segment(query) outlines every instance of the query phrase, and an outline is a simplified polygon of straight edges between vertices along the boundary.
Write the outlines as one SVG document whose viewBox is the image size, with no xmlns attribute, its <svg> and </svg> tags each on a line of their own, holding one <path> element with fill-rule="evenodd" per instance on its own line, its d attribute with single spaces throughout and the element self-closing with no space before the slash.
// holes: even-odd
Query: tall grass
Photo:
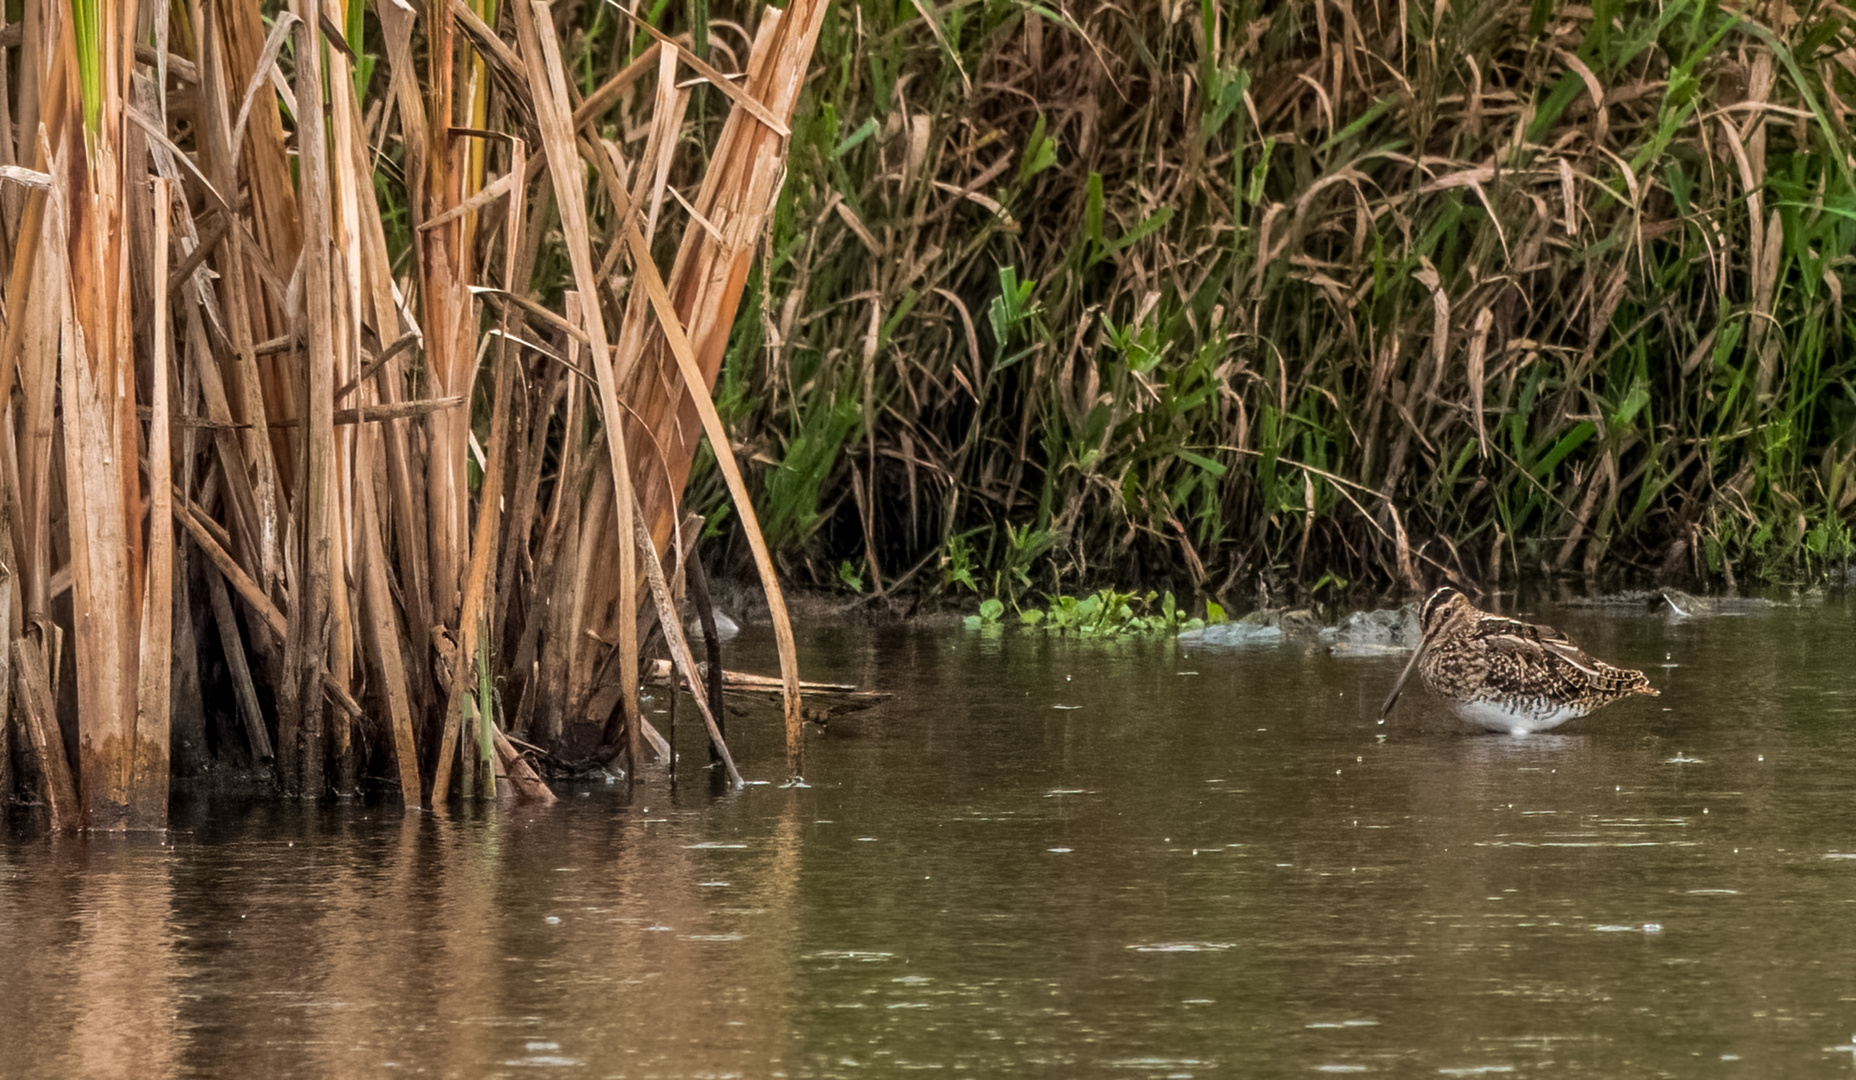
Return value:
<svg viewBox="0 0 1856 1080">
<path fill-rule="evenodd" d="M 941 7 L 843 2 L 827 23 L 768 245 L 718 396 L 761 468 L 761 498 L 787 565 L 821 583 L 933 586 L 1007 595 L 1081 581 L 1154 582 L 1223 595 L 1252 580 L 1337 578 L 1410 588 L 1444 577 L 1482 583 L 1536 570 L 1739 578 L 1801 575 L 1848 556 L 1856 498 L 1856 334 L 1843 295 L 1856 280 L 1856 202 L 1849 121 L 1856 96 L 1856 26 L 1841 5 L 1733 9 L 1713 2 L 1418 5 L 1199 3 L 1039 5 L 1001 1 Z"/>
</svg>

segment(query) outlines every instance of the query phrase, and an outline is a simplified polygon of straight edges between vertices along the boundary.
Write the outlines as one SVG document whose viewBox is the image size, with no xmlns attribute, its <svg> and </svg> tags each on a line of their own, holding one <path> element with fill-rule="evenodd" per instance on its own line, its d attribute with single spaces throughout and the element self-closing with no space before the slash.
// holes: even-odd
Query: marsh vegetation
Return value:
<svg viewBox="0 0 1856 1080">
<path fill-rule="evenodd" d="M 1847 293 L 1856 273 L 1856 207 L 1850 123 L 1856 96 L 1856 28 L 1842 5 L 1671 3 L 1282 4 L 1167 0 L 1143 5 L 950 4 L 844 4 L 825 26 L 814 108 L 803 109 L 766 258 L 719 387 L 718 406 L 764 467 L 760 489 L 769 542 L 801 580 L 867 593 L 924 587 L 1010 600 L 1118 585 L 1242 599 L 1254 577 L 1415 589 L 1446 577 L 1484 583 L 1542 571 L 1698 579 L 1713 584 L 1809 576 L 1847 560 L 1856 494 L 1856 394 Z"/>
<path fill-rule="evenodd" d="M 1626 4 L 1090 3 L 748 2 L 158 3 L 22 0 L 0 33 L 0 253 L 7 267 L 0 338 L 0 620 L 13 782 L 67 823 L 160 824 L 170 776 L 246 770 L 309 797 L 383 778 L 415 803 L 538 786 L 517 743 L 569 764 L 638 771 L 662 751 L 636 702 L 641 660 L 667 655 L 694 692 L 724 775 L 735 772 L 677 608 L 703 560 L 760 582 L 779 632 L 787 774 L 801 774 L 799 680 L 778 579 L 875 596 L 951 594 L 1076 625 L 1181 625 L 1257 580 L 1402 588 L 1548 572 L 1653 574 L 1721 582 L 1812 575 L 1849 558 L 1856 458 L 1850 285 L 1856 252 L 1856 29 L 1841 5 Z"/>
</svg>

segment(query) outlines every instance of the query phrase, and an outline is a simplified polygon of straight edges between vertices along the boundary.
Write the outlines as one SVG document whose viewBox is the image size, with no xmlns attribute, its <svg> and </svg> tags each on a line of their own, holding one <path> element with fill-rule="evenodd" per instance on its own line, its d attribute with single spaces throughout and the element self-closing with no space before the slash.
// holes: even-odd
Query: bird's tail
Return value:
<svg viewBox="0 0 1856 1080">
<path fill-rule="evenodd" d="M 1651 685 L 1646 675 L 1638 670 L 1612 667 L 1601 662 L 1598 666 L 1602 677 L 1599 681 L 1609 693 L 1623 695 L 1638 695 L 1659 696 L 1660 692 Z"/>
</svg>

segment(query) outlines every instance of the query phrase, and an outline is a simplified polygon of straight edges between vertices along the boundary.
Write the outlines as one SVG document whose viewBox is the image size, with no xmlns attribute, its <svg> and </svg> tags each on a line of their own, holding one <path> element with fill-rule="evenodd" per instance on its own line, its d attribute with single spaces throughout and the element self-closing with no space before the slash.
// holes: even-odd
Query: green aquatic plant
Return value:
<svg viewBox="0 0 1856 1080">
<path fill-rule="evenodd" d="M 1107 638 L 1155 635 L 1176 635 L 1179 631 L 1205 626 L 1207 618 L 1188 617 L 1171 592 L 1124 593 L 1106 588 L 1084 596 L 1060 595 L 1050 596 L 1045 607 L 1026 606 L 1017 608 L 1017 624 L 1024 630 L 1072 637 Z M 997 597 L 982 602 L 977 614 L 965 617 L 967 629 L 997 628 L 1004 624 L 1007 605 Z M 1216 621 L 1223 621 L 1223 608 L 1208 602 L 1208 615 L 1216 612 Z"/>
</svg>

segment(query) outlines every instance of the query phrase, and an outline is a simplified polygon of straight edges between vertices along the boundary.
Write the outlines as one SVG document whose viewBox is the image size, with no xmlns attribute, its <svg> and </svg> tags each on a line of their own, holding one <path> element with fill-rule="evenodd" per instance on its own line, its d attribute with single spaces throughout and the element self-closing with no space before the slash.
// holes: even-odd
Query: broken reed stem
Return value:
<svg viewBox="0 0 1856 1080">
<path fill-rule="evenodd" d="M 795 644 L 783 596 L 745 484 L 703 377 L 695 366 L 693 352 L 635 222 L 627 221 L 624 229 L 635 260 L 634 265 L 658 316 L 660 328 L 684 379 L 735 504 L 761 577 L 776 634 L 785 693 L 783 713 L 787 768 L 790 780 L 802 777 L 803 717 Z"/>
<path fill-rule="evenodd" d="M 658 622 L 674 661 L 688 683 L 691 694 L 705 723 L 713 753 L 719 757 L 732 787 L 743 787 L 743 781 L 725 741 L 714 710 L 720 708 L 719 697 L 712 702 L 691 654 L 654 543 L 643 523 L 644 515 L 641 505 L 633 519 L 637 547 L 657 610 Z"/>
<path fill-rule="evenodd" d="M 487 633 L 484 624 L 487 620 L 479 618 L 475 666 L 477 674 L 476 698 L 478 721 L 478 766 L 482 773 L 481 790 L 484 798 L 495 798 L 497 794 L 495 766 L 497 762 L 493 736 L 497 730 L 491 664 Z"/>
<path fill-rule="evenodd" d="M 363 642 L 372 657 L 385 702 L 402 800 L 407 807 L 423 805 L 423 788 L 411 702 L 387 573 L 386 558 L 381 533 L 376 493 L 372 484 L 361 484 L 360 489 L 360 526 L 363 545 L 361 602 L 364 621 Z"/>
<path fill-rule="evenodd" d="M 253 760 L 260 765 L 274 763 L 275 755 L 247 660 L 244 643 L 239 633 L 224 578 L 218 573 L 206 573 L 209 599 L 233 686 L 238 710 L 243 722 Z"/>
<path fill-rule="evenodd" d="M 171 328 L 166 275 L 160 271 L 168 265 L 172 201 L 169 180 L 157 177 L 153 183 L 153 305 L 155 314 L 150 384 L 152 408 L 147 455 L 149 502 L 146 576 L 141 615 L 136 703 L 134 756 L 131 763 L 130 824 L 147 829 L 166 826 L 170 776 L 170 693 L 172 668 L 174 533 L 171 512 L 172 491 L 169 434 L 169 345 Z"/>
<path fill-rule="evenodd" d="M 491 443 L 484 475 L 469 563 L 467 567 L 456 658 L 438 751 L 438 763 L 431 782 L 431 803 L 438 806 L 447 798 L 452 750 L 458 738 L 464 702 L 474 687 L 469 670 L 480 662 L 478 642 L 485 629 L 488 576 L 500 518 L 503 475 L 508 449 L 516 357 L 509 355 L 505 333 L 497 361 L 492 410 Z M 485 714 L 481 722 L 488 725 L 494 720 Z M 474 764 L 465 764 L 466 770 L 479 767 Z"/>
<path fill-rule="evenodd" d="M 78 827 L 83 821 L 75 784 L 59 729 L 54 701 L 42 654 L 37 643 L 25 637 L 13 639 L 11 650 L 13 674 L 26 742 L 44 784 L 42 793 L 54 828 L 69 829 Z"/>
<path fill-rule="evenodd" d="M 557 801 L 557 797 L 530 765 L 515 749 L 500 729 L 491 726 L 490 731 L 494 739 L 495 752 L 513 792 L 517 797 L 546 805 Z"/>
<path fill-rule="evenodd" d="M 723 701 L 723 665 L 719 632 L 704 566 L 695 552 L 691 551 L 688 557 L 680 564 L 688 587 L 691 604 L 696 610 L 704 642 L 708 681 L 708 693 L 718 732 L 726 738 L 726 710 Z M 692 514 L 687 517 L 684 524 L 686 532 L 699 534 L 704 522 L 700 516 Z M 719 753 L 711 746 L 712 761 L 719 760 Z"/>
</svg>

